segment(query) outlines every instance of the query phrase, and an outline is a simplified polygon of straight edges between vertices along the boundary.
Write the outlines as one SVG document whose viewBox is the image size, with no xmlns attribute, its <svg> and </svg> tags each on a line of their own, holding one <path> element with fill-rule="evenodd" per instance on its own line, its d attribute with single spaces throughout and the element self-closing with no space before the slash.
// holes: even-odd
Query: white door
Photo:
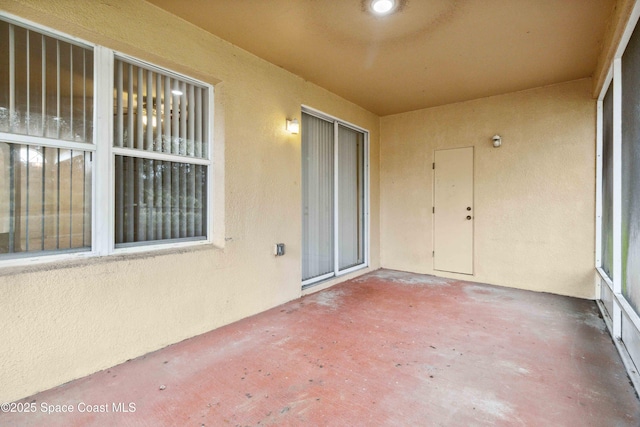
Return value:
<svg viewBox="0 0 640 427">
<path fill-rule="evenodd" d="M 474 216 L 473 203 L 473 147 L 435 151 L 435 171 L 434 200 L 434 269 L 444 271 L 468 274 L 473 274 L 473 220 Z"/>
</svg>

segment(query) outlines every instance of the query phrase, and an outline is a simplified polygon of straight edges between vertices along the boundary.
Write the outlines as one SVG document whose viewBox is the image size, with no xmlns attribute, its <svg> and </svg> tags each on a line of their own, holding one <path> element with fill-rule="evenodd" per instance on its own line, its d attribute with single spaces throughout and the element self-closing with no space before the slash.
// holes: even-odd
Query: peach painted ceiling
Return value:
<svg viewBox="0 0 640 427">
<path fill-rule="evenodd" d="M 615 2 L 608 0 L 404 0 L 393 15 L 378 17 L 369 12 L 369 0 L 147 0 L 152 3 L 227 41 L 365 108 L 381 116 L 558 83 L 591 76 L 594 71 L 607 24 Z"/>
</svg>

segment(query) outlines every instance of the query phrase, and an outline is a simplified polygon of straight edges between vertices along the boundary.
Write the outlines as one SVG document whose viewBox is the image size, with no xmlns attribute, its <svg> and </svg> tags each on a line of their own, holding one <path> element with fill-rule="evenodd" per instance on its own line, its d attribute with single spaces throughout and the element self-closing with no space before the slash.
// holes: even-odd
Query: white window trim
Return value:
<svg viewBox="0 0 640 427">
<path fill-rule="evenodd" d="M 214 210 L 216 193 L 214 189 L 215 159 L 214 150 L 221 150 L 215 147 L 213 141 L 214 129 L 214 87 L 210 84 L 105 47 L 83 40 L 5 12 L 0 12 L 0 17 L 9 22 L 82 47 L 92 48 L 94 56 L 93 143 L 81 143 L 24 135 L 0 132 L 0 139 L 9 142 L 86 151 L 95 153 L 92 175 L 92 202 L 91 206 L 92 242 L 90 250 L 74 250 L 43 254 L 39 252 L 10 254 L 5 258 L 0 260 L 0 268 L 25 266 L 117 255 L 220 244 L 219 230 L 214 230 Z M 208 123 L 206 127 L 207 158 L 200 158 L 151 152 L 141 153 L 137 150 L 113 147 L 113 97 L 114 61 L 116 57 L 137 63 L 153 70 L 174 76 L 188 82 L 205 87 L 208 91 L 207 104 L 207 117 Z M 165 243 L 161 241 L 141 242 L 136 246 L 115 248 L 115 156 L 119 154 L 128 156 L 202 165 L 207 166 L 207 239 L 172 241 Z M 223 222 L 219 228 L 223 230 Z"/>
<path fill-rule="evenodd" d="M 114 185 L 113 164 L 111 149 L 113 138 L 113 77 L 114 57 L 113 52 L 106 48 L 96 46 L 94 50 L 95 63 L 94 68 L 95 85 L 94 90 L 94 143 L 97 148 L 93 181 L 94 185 L 93 192 L 93 209 L 92 214 L 93 226 L 92 254 L 97 256 L 110 254 L 110 244 L 114 239 L 114 228 L 113 224 L 114 210 L 112 193 Z M 102 102 L 96 102 L 96 99 L 107 98 Z"/>
<path fill-rule="evenodd" d="M 302 112 L 327 121 L 333 122 L 334 126 L 334 182 L 337 182 L 338 164 L 338 126 L 341 125 L 363 133 L 364 137 L 364 220 L 364 252 L 363 263 L 341 270 L 339 268 L 339 245 L 337 245 L 339 237 L 339 225 L 338 204 L 339 190 L 336 185 L 334 192 L 334 210 L 333 214 L 335 223 L 334 230 L 334 271 L 326 274 L 308 279 L 301 282 L 303 290 L 332 278 L 336 278 L 355 271 L 369 267 L 370 245 L 370 179 L 369 156 L 369 131 L 354 124 L 303 104 L 301 107 Z"/>
<path fill-rule="evenodd" d="M 111 51 L 109 98 L 110 102 L 109 109 L 112 118 L 113 104 L 114 59 L 120 59 L 172 77 L 177 78 L 189 83 L 206 87 L 208 91 L 207 116 L 208 123 L 206 127 L 207 157 L 193 157 L 175 154 L 156 152 L 113 146 L 113 122 L 110 123 L 108 139 L 111 177 L 110 182 L 110 224 L 108 248 L 106 255 L 113 254 L 127 254 L 153 251 L 167 249 L 176 249 L 195 246 L 208 245 L 213 244 L 213 195 L 212 188 L 213 182 L 212 178 L 213 172 L 213 105 L 214 91 L 213 86 L 169 69 L 165 69 L 156 65 L 116 51 Z M 173 240 L 165 242 L 160 241 L 140 242 L 122 247 L 115 248 L 115 178 L 112 173 L 115 169 L 115 155 L 122 155 L 130 157 L 158 160 L 207 166 L 207 238 L 195 240 L 182 239 L 178 241 Z"/>
</svg>

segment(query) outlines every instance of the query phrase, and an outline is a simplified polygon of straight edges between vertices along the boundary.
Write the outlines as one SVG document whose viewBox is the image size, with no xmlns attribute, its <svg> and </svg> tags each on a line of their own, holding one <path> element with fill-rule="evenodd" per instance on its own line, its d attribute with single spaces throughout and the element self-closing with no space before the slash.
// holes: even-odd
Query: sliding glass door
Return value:
<svg viewBox="0 0 640 427">
<path fill-rule="evenodd" d="M 364 263 L 364 133 L 349 128 L 342 125 L 338 125 L 338 219 L 338 266 L 341 271 Z"/>
<path fill-rule="evenodd" d="M 303 219 L 302 248 L 302 282 L 304 286 L 366 266 L 367 194 L 366 170 L 367 146 L 367 132 L 314 111 L 305 110 L 302 114 L 302 215 Z"/>
<path fill-rule="evenodd" d="M 302 281 L 319 277 L 332 276 L 334 271 L 334 248 L 333 244 L 334 232 L 334 190 L 333 186 L 334 166 L 334 124 L 304 113 L 302 113 L 302 169 L 303 231 L 302 235 L 303 249 Z"/>
</svg>

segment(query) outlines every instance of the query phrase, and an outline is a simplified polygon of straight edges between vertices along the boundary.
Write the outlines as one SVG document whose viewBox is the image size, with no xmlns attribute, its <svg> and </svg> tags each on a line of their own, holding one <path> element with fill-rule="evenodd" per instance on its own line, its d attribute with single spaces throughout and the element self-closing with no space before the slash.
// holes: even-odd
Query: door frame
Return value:
<svg viewBox="0 0 640 427">
<path fill-rule="evenodd" d="M 334 188 L 334 207 L 333 211 L 334 229 L 334 271 L 302 281 L 302 289 L 304 290 L 321 282 L 329 279 L 341 276 L 360 269 L 368 268 L 370 261 L 370 177 L 369 156 L 370 150 L 369 146 L 370 136 L 368 130 L 356 125 L 303 104 L 301 107 L 301 112 L 333 123 L 334 127 L 334 172 L 333 176 Z M 340 270 L 338 261 L 339 255 L 337 242 L 339 238 L 339 215 L 338 206 L 339 190 L 336 184 L 338 181 L 338 129 L 340 125 L 357 131 L 363 133 L 364 137 L 364 166 L 364 180 L 363 184 L 364 198 L 364 249 L 363 263 L 341 270 Z M 300 242 L 302 249 L 302 238 Z M 301 228 L 301 238 L 303 233 Z M 302 264 L 302 255 L 300 261 Z"/>
<path fill-rule="evenodd" d="M 475 146 L 469 145 L 470 146 L 465 146 L 442 148 L 436 148 L 433 150 L 432 165 L 432 232 L 432 252 L 431 265 L 433 271 L 470 276 L 474 276 L 476 271 L 475 268 L 475 220 L 476 216 L 475 189 L 476 174 L 475 159 L 476 153 Z M 471 273 L 463 273 L 445 270 L 435 270 L 435 246 L 436 234 L 435 230 L 436 224 L 435 210 L 436 206 L 436 170 L 436 151 L 444 151 L 471 148 L 472 150 L 472 180 L 472 195 L 471 199 L 473 220 L 472 224 L 471 235 L 472 240 L 471 247 Z"/>
</svg>

